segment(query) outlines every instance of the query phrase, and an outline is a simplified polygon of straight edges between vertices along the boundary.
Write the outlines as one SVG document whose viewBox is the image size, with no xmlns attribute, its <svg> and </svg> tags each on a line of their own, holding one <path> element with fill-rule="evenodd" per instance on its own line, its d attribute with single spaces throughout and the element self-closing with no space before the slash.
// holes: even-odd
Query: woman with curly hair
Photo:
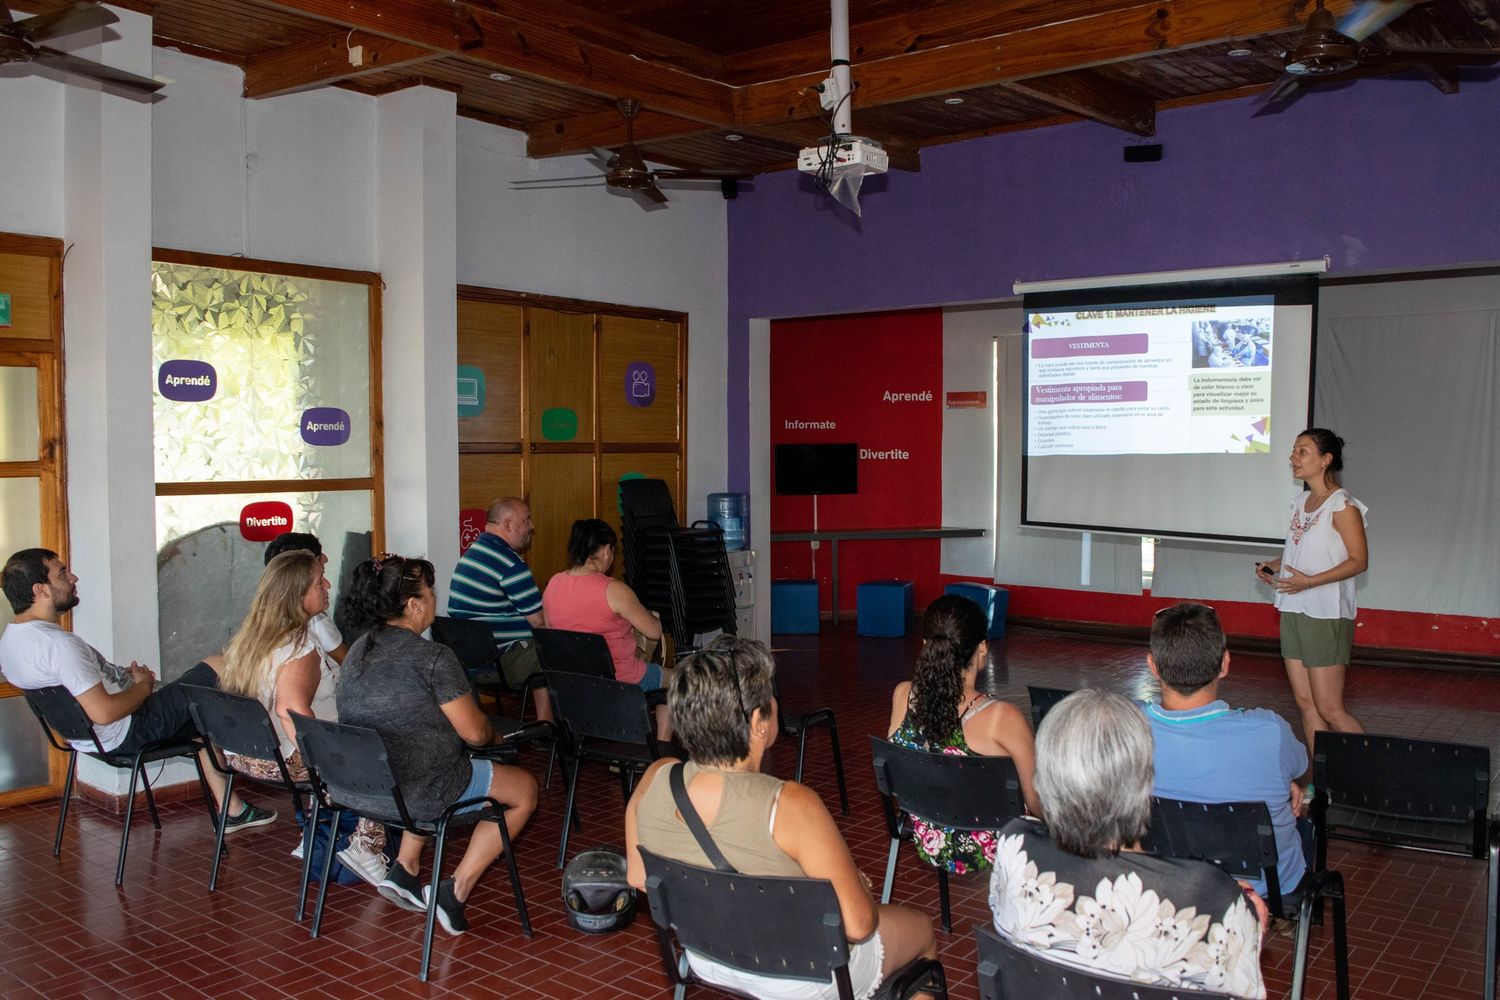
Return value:
<svg viewBox="0 0 1500 1000">
<path fill-rule="evenodd" d="M 959 595 L 944 595 L 930 604 L 923 619 L 923 646 L 911 681 L 899 683 L 894 692 L 888 739 L 899 745 L 948 755 L 1009 756 L 1015 763 L 1027 809 L 1037 816 L 1041 814 L 1033 783 L 1035 756 L 1033 737 L 1027 718 L 1012 704 L 986 696 L 977 689 L 977 677 L 988 655 L 986 615 L 975 603 Z M 914 840 L 919 856 L 929 863 L 955 873 L 989 869 L 993 864 L 995 841 L 994 833 L 961 831 L 932 825 L 913 815 Z"/>
</svg>

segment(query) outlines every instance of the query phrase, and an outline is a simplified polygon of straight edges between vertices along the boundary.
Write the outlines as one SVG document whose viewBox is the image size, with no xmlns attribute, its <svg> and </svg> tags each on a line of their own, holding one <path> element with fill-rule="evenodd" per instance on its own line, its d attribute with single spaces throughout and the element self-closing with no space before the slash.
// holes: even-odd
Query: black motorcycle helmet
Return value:
<svg viewBox="0 0 1500 1000">
<path fill-rule="evenodd" d="M 591 934 L 603 934 L 623 929 L 633 921 L 637 904 L 637 895 L 626 879 L 626 859 L 617 848 L 601 846 L 580 853 L 569 862 L 563 874 L 562 893 L 569 923 L 577 930 Z"/>
</svg>

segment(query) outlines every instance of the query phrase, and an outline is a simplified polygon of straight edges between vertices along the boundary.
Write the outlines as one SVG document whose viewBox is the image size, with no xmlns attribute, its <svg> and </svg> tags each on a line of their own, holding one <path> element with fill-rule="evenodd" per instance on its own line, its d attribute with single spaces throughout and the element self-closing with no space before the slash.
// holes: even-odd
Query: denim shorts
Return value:
<svg viewBox="0 0 1500 1000">
<path fill-rule="evenodd" d="M 638 687 L 645 691 L 657 690 L 663 686 L 663 675 L 661 665 L 654 663 L 648 663 L 643 675 L 637 683 Z"/>
<path fill-rule="evenodd" d="M 470 761 L 472 772 L 468 785 L 454 801 L 459 801 L 486 796 L 489 791 L 493 774 L 493 762 L 477 758 Z M 486 804 L 482 803 L 460 810 L 458 814 L 467 813 L 481 809 L 486 808 Z"/>
</svg>

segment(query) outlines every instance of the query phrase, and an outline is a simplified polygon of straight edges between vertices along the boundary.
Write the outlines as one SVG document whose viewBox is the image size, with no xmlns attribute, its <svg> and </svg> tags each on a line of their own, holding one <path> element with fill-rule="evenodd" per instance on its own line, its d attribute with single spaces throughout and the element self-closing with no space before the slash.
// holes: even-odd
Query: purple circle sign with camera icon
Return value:
<svg viewBox="0 0 1500 1000">
<path fill-rule="evenodd" d="M 653 366 L 649 362 L 638 361 L 628 364 L 625 375 L 625 393 L 628 404 L 635 407 L 649 407 L 656 399 L 656 374 Z"/>
</svg>

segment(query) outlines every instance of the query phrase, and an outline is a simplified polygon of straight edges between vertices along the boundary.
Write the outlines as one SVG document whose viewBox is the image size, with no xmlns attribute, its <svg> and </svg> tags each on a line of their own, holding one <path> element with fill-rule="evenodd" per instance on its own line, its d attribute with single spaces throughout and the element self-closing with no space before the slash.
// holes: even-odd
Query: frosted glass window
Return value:
<svg viewBox="0 0 1500 1000">
<path fill-rule="evenodd" d="M 222 650 L 248 610 L 264 566 L 265 542 L 247 541 L 240 532 L 240 512 L 250 502 L 282 501 L 292 509 L 292 530 L 317 535 L 329 560 L 325 572 L 332 585 L 330 599 L 336 602 L 355 565 L 370 557 L 371 492 L 357 490 L 274 494 L 227 494 L 203 496 L 157 496 L 156 505 L 159 621 L 163 662 L 161 675 L 172 680 L 204 657 Z"/>
<path fill-rule="evenodd" d="M 22 549 L 40 546 L 40 480 L 36 478 L 2 478 L 0 482 L 0 561 Z M 0 599 L 0 633 L 13 616 L 8 601 Z"/>
<path fill-rule="evenodd" d="M 38 457 L 39 445 L 37 368 L 0 366 L 0 462 L 35 461 Z"/>
<path fill-rule="evenodd" d="M 153 357 L 156 481 L 167 482 L 368 477 L 372 474 L 371 452 L 369 286 L 362 284 L 157 262 L 153 264 Z"/>
<path fill-rule="evenodd" d="M 23 697 L 0 699 L 0 793 L 46 785 L 50 783 L 48 743 Z"/>
</svg>

